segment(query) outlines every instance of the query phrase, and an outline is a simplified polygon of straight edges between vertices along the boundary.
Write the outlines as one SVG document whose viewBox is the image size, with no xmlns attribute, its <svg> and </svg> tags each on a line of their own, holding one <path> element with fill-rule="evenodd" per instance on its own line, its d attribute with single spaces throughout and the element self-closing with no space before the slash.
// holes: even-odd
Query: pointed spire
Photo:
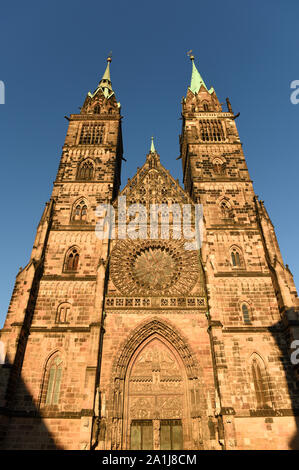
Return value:
<svg viewBox="0 0 299 470">
<path fill-rule="evenodd" d="M 107 65 L 103 76 L 97 88 L 93 94 L 90 92 L 87 94 L 92 98 L 96 95 L 100 88 L 104 94 L 105 97 L 108 98 L 114 94 L 112 87 L 110 75 L 110 64 L 112 60 L 111 54 L 111 52 L 107 58 Z"/>
<path fill-rule="evenodd" d="M 106 98 L 113 93 L 110 75 L 110 64 L 112 60 L 111 55 L 112 54 L 110 54 L 107 59 L 107 64 L 106 69 L 102 78 L 99 84 L 99 88 L 101 88 Z"/>
<path fill-rule="evenodd" d="M 152 153 L 156 153 L 155 147 L 154 144 L 154 138 L 152 135 L 151 140 L 151 145 L 150 152 Z"/>
<path fill-rule="evenodd" d="M 112 60 L 112 59 L 109 55 L 107 59 L 107 64 L 106 69 L 101 81 L 106 80 L 110 82 L 111 84 L 110 73 L 110 64 Z"/>
<path fill-rule="evenodd" d="M 154 137 L 151 137 L 151 143 L 150 152 L 147 154 L 146 159 L 146 160 L 149 164 L 149 168 L 157 168 L 158 163 L 160 162 L 160 158 L 155 148 L 154 143 Z"/>
<path fill-rule="evenodd" d="M 201 86 L 204 86 L 211 95 L 214 91 L 213 87 L 208 90 L 208 89 L 205 83 L 195 65 L 194 61 L 194 57 L 192 54 L 188 53 L 189 56 L 192 63 L 192 72 L 191 81 L 189 89 L 195 94 L 199 92 Z"/>
</svg>

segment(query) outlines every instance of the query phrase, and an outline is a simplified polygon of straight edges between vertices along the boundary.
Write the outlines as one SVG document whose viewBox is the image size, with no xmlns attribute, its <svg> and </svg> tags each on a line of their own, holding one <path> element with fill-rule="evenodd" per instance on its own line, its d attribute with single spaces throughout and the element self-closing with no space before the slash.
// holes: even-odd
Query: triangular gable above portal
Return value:
<svg viewBox="0 0 299 470">
<path fill-rule="evenodd" d="M 139 203 L 148 206 L 150 204 L 189 204 L 194 205 L 194 203 L 190 197 L 180 185 L 177 179 L 176 181 L 160 162 L 159 155 L 155 152 L 157 151 L 151 152 L 147 155 L 145 164 L 140 168 L 132 179 L 129 179 L 127 184 L 124 189 L 120 192 L 119 196 L 125 196 L 129 204 Z"/>
</svg>

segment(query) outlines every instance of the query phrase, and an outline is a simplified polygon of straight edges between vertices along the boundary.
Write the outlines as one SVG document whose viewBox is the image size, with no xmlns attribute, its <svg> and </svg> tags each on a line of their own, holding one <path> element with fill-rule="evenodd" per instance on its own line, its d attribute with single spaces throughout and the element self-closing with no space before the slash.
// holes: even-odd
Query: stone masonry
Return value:
<svg viewBox="0 0 299 470">
<path fill-rule="evenodd" d="M 117 101 L 110 80 L 110 57 L 104 75 L 94 93 L 88 94 L 79 114 L 68 116 L 69 125 L 52 194 L 40 220 L 29 264 L 18 273 L 5 324 L 0 334 L 0 449 L 166 449 L 299 449 L 299 417 L 298 366 L 291 362 L 292 342 L 299 339 L 299 303 L 291 272 L 283 262 L 272 224 L 263 202 L 255 195 L 236 126 L 236 117 L 227 98 L 227 109 L 223 110 L 214 89 L 208 90 L 191 57 L 192 65 L 191 83 L 182 102 L 182 130 L 180 144 L 184 190 L 163 166 L 153 144 L 144 164 L 120 192 L 121 163 L 123 158 L 120 105 Z M 202 247 L 187 250 L 188 235 L 178 238 L 172 212 L 169 236 L 164 236 L 163 213 L 158 214 L 156 236 L 150 238 L 150 217 L 153 203 L 182 211 L 187 204 L 192 210 L 191 225 L 195 234 L 198 230 L 194 209 L 201 203 L 203 212 Z M 127 235 L 123 238 L 119 224 L 112 239 L 101 239 L 96 232 L 99 222 L 106 223 L 107 213 L 100 213 L 98 206 L 111 204 L 117 221 L 123 219 Z M 130 211 L 134 204 L 142 205 L 147 219 L 138 226 L 146 237 L 135 236 Z M 119 196 L 126 202 L 119 207 Z"/>
</svg>

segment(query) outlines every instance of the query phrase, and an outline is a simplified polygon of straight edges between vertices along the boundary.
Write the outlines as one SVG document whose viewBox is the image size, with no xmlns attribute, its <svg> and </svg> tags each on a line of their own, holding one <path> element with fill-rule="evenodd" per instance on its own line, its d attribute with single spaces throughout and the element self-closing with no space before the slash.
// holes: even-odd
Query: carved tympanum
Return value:
<svg viewBox="0 0 299 470">
<path fill-rule="evenodd" d="M 169 348 L 158 339 L 154 339 L 148 343 L 136 358 L 132 367 L 129 379 L 129 419 L 165 419 L 181 418 L 183 410 L 184 384 L 183 376 L 176 358 Z"/>
</svg>

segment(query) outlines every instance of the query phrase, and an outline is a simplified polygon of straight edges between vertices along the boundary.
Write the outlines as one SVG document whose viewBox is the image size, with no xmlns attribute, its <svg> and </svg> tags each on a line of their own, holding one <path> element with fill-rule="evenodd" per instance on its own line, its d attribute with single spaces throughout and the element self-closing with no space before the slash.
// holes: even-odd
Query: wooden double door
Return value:
<svg viewBox="0 0 299 470">
<path fill-rule="evenodd" d="M 131 429 L 130 438 L 131 444 L 130 448 L 133 450 L 151 450 L 160 446 L 160 450 L 183 450 L 183 440 L 182 421 L 173 419 L 161 420 L 133 420 L 131 423 Z"/>
</svg>

